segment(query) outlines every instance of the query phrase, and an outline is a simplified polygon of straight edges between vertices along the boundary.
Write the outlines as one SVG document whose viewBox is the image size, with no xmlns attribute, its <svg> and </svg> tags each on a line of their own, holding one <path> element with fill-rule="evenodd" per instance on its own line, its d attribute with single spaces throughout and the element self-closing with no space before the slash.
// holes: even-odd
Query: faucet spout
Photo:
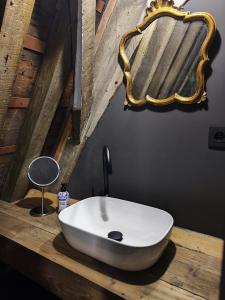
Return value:
<svg viewBox="0 0 225 300">
<path fill-rule="evenodd" d="M 104 194 L 105 196 L 109 196 L 109 174 L 112 174 L 112 165 L 110 153 L 109 148 L 106 146 L 104 146 L 103 149 L 103 165 L 104 183 Z"/>
</svg>

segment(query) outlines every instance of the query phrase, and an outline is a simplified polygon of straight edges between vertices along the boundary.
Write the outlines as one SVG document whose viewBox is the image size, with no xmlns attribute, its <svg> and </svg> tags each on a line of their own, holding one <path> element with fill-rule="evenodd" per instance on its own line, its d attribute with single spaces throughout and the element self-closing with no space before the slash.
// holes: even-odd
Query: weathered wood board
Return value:
<svg viewBox="0 0 225 300">
<path fill-rule="evenodd" d="M 81 104 L 80 109 L 77 110 L 73 116 L 73 123 L 77 122 L 79 126 L 76 128 L 80 131 L 78 135 L 80 140 L 75 143 L 70 139 L 66 140 L 66 144 L 63 152 L 56 155 L 59 160 L 59 164 L 63 166 L 61 176 L 62 180 L 66 182 L 70 176 L 76 162 L 77 153 L 79 153 L 82 148 L 83 140 L 83 133 L 92 108 L 93 99 L 92 92 L 93 94 L 94 74 L 94 67 L 95 61 L 94 56 L 95 52 L 94 48 L 95 36 L 95 20 L 96 0 L 82 0 L 82 15 L 80 19 L 82 28 L 82 62 L 80 68 L 81 73 L 78 75 L 81 80 L 75 81 L 75 84 L 80 84 L 80 88 L 81 93 L 75 93 L 74 97 L 81 97 L 82 103 L 75 101 L 73 103 Z"/>
<path fill-rule="evenodd" d="M 26 33 L 24 30 L 25 38 L 25 45 L 22 40 L 21 51 L 15 74 L 14 75 L 13 84 L 10 97 L 8 101 L 8 109 L 6 112 L 0 135 L 0 144 L 2 151 L 7 156 L 8 151 L 12 151 L 9 149 L 15 149 L 15 146 L 22 123 L 33 94 L 34 86 L 42 61 L 42 53 L 32 51 L 39 49 L 36 47 L 42 45 L 39 40 L 48 41 L 49 33 L 55 14 L 56 0 L 36 0 L 33 11 L 29 28 Z M 4 185 L 10 163 L 7 159 L 6 165 L 2 162 L 2 170 L 0 182 L 0 186 Z M 8 22 L 6 25 L 11 28 L 4 28 L 7 30 L 11 30 L 12 24 Z M 34 50 L 27 49 L 23 49 L 24 45 L 33 49 Z M 15 11 L 16 15 L 19 17 L 21 12 Z M 28 42 L 32 39 L 33 43 L 26 43 L 26 36 Z M 19 6 L 20 9 L 24 10 L 23 6 Z M 12 32 L 13 36 L 13 40 L 15 39 L 14 32 Z M 4 0 L 0 4 L 4 6 Z M 14 158 L 11 154 L 10 159 Z M 10 43 L 8 47 L 12 47 Z M 11 1 L 13 6 L 14 1 Z M 7 148 L 4 147 L 8 144 Z"/>
<path fill-rule="evenodd" d="M 69 26 L 69 12 L 64 0 L 61 0 L 59 4 L 54 23 L 49 40 L 48 46 L 34 90 L 31 102 L 18 138 L 16 157 L 11 166 L 4 189 L 2 193 L 2 197 L 8 200 L 20 197 L 25 194 L 28 187 L 28 182 L 26 172 L 29 165 L 33 158 L 37 157 L 41 152 L 49 129 L 57 107 L 63 93 L 64 87 L 69 75 L 71 60 Z"/>
<path fill-rule="evenodd" d="M 61 235 L 56 212 L 44 218 L 33 218 L 28 211 L 40 201 L 40 193 L 32 189 L 25 199 L 12 204 L 0 201 L 0 243 L 1 247 L 0 258 L 6 262 L 10 262 L 11 258 L 17 268 L 59 296 L 64 295 L 62 299 L 80 299 L 71 297 L 71 293 L 74 289 L 69 278 L 68 283 L 57 288 L 61 276 L 71 276 L 74 280 L 74 286 L 79 289 L 77 283 L 79 282 L 81 295 L 87 288 L 87 295 L 83 294 L 84 299 L 107 299 L 112 294 L 124 299 L 179 300 L 201 300 L 206 299 L 219 300 L 221 272 L 224 241 L 219 239 L 183 229 L 174 227 L 170 243 L 161 259 L 154 267 L 142 272 L 127 272 L 119 271 L 82 254 L 69 247 Z M 56 195 L 46 193 L 46 198 L 51 207 L 56 208 Z M 39 273 L 28 265 L 45 265 L 45 271 L 41 278 Z M 24 262 L 25 268 L 18 262 L 20 257 L 27 252 L 28 258 Z M 3 251 L 3 249 L 10 249 L 10 251 Z"/>
<path fill-rule="evenodd" d="M 0 91 L 1 89 L 0 98 L 0 130 L 2 127 L 5 119 L 12 90 L 12 88 L 19 59 L 23 44 L 23 40 L 26 33 L 27 33 L 31 18 L 35 0 L 18 0 L 10 1 L 8 0 L 5 7 L 4 16 L 1 28 L 0 37 L 0 68 L 1 72 L 0 77 Z"/>
<path fill-rule="evenodd" d="M 11 109 L 7 111 L 6 120 L 4 124 L 4 126 L 1 133 L 0 144 L 2 146 L 6 146 L 15 145 L 17 141 L 17 137 L 18 137 L 20 127 L 22 124 L 26 113 L 24 109 Z"/>
</svg>

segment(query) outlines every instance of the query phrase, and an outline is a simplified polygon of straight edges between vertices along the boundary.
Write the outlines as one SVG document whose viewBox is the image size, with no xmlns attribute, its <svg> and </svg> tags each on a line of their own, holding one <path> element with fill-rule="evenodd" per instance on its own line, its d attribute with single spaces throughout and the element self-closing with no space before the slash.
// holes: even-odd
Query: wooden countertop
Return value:
<svg viewBox="0 0 225 300">
<path fill-rule="evenodd" d="M 4 249 L 6 241 L 15 243 L 44 259 L 77 275 L 100 288 L 124 299 L 131 299 L 135 300 L 140 299 L 163 300 L 210 299 L 220 299 L 220 284 L 224 241 L 219 239 L 176 227 L 174 227 L 169 245 L 159 262 L 151 268 L 142 272 L 126 272 L 115 269 L 93 259 L 74 250 L 67 244 L 63 238 L 56 214 L 55 212 L 48 216 L 40 218 L 35 218 L 30 215 L 30 209 L 37 205 L 38 198 L 41 194 L 35 190 L 30 190 L 26 198 L 13 204 L 0 201 L 0 248 Z M 57 200 L 56 195 L 47 192 L 45 196 L 54 209 L 56 206 Z M 0 253 L 0 259 L 4 260 L 6 256 L 10 256 L 9 260 L 13 258 L 9 251 L 2 250 Z M 69 299 L 71 297 L 64 294 L 55 293 L 60 294 L 62 298 Z M 101 296 L 101 299 L 109 299 Z M 89 297 L 83 299 L 94 299 Z"/>
</svg>

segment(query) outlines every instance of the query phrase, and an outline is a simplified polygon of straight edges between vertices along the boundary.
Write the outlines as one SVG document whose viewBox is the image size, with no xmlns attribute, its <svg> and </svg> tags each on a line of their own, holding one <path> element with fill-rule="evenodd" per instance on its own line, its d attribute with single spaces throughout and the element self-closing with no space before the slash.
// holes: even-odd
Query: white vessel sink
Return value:
<svg viewBox="0 0 225 300">
<path fill-rule="evenodd" d="M 133 271 L 143 270 L 153 265 L 159 258 L 162 254 L 168 242 L 170 233 L 173 225 L 173 219 L 170 214 L 162 210 L 147 206 L 131 202 L 109 197 L 92 197 L 81 201 L 63 210 L 59 215 L 59 219 L 66 241 L 74 248 L 94 258 L 114 267 L 124 270 Z M 107 237 L 111 231 L 117 231 L 122 233 L 123 237 L 122 241 L 118 241 Z"/>
</svg>

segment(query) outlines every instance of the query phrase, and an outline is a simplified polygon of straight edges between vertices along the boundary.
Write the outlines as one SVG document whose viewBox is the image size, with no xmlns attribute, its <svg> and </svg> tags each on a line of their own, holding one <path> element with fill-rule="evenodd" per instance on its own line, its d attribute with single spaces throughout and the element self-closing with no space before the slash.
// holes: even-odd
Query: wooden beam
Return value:
<svg viewBox="0 0 225 300">
<path fill-rule="evenodd" d="M 110 17 L 101 39 L 96 51 L 95 62 L 95 77 L 93 94 L 94 104 L 91 115 L 89 119 L 88 129 L 86 133 L 87 138 L 91 136 L 105 110 L 108 105 L 110 100 L 123 80 L 123 73 L 118 62 L 119 42 L 124 34 L 133 28 L 135 28 L 138 23 L 142 21 L 146 13 L 147 2 L 140 0 L 133 0 L 131 1 L 116 1 L 113 11 Z M 127 47 L 131 57 L 139 42 L 133 42 Z M 119 15 L 118 12 L 124 12 Z M 112 34 L 113 31 L 117 34 Z"/>
<path fill-rule="evenodd" d="M 73 50 L 75 54 L 74 69 L 74 92 L 72 96 L 72 124 L 74 136 L 73 136 L 75 143 L 79 143 L 80 139 L 81 117 L 81 112 L 83 105 L 83 84 L 82 80 L 83 72 L 82 73 L 83 65 L 83 60 L 86 55 L 84 48 L 84 42 L 86 38 L 83 31 L 84 25 L 86 21 L 84 14 L 86 15 L 85 8 L 85 1 L 78 1 L 77 6 L 74 5 L 74 1 L 72 0 L 70 1 L 71 13 L 71 19 L 74 19 L 75 14 L 75 10 L 77 10 L 76 27 L 76 32 L 72 26 L 73 39 L 74 43 L 73 44 Z M 76 118 L 78 115 L 78 123 Z M 76 134 L 74 133 L 76 129 Z"/>
<path fill-rule="evenodd" d="M 115 92 L 117 86 L 112 80 L 115 70 L 119 70 L 122 82 L 123 75 L 118 62 L 118 50 L 119 42 L 123 34 L 133 27 L 144 17 L 146 10 L 146 3 L 141 0 L 134 0 L 125 2 L 116 0 L 118 1 L 110 1 L 112 5 L 107 12 L 107 7 L 104 13 L 107 13 L 107 17 L 108 21 L 106 26 L 102 26 L 101 33 L 98 37 L 98 42 L 96 42 L 96 38 L 94 36 L 95 48 L 94 50 L 95 54 L 94 84 L 93 93 L 93 103 L 90 113 L 86 114 L 86 118 L 81 131 L 80 144 L 78 145 L 74 145 L 71 140 L 67 140 L 65 148 L 59 163 L 64 167 L 61 174 L 61 180 L 67 183 L 74 169 L 88 137 L 88 131 L 91 125 L 95 122 L 95 127 L 97 123 L 95 119 L 99 117 L 99 109 L 102 105 L 102 101 L 101 97 L 105 94 L 110 83 L 112 84 Z M 82 90 L 87 91 L 92 83 L 86 80 L 86 89 Z M 51 189 L 55 191 L 59 188 L 58 183 Z M 123 15 L 118 18 L 118 12 L 123 12 Z M 85 63 L 83 66 L 87 70 L 89 65 Z M 91 99 L 85 94 L 86 99 Z M 112 34 L 112 32 L 117 32 L 117 34 Z M 84 34 L 87 38 L 89 36 Z M 103 104 L 103 111 L 105 108 Z"/>
<path fill-rule="evenodd" d="M 0 131 L 1 131 L 5 118 L 8 107 L 8 103 L 10 99 L 11 94 L 18 62 L 20 57 L 21 49 L 22 51 L 24 37 L 27 32 L 30 22 L 35 0 L 8 0 L 5 7 L 5 12 L 1 28 L 0 37 L 0 68 L 1 72 L 0 79 Z"/>
<path fill-rule="evenodd" d="M 23 46 L 24 48 L 32 50 L 36 52 L 43 53 L 45 52 L 46 48 L 46 42 L 42 41 L 39 39 L 35 37 L 28 34 L 25 37 Z"/>
<path fill-rule="evenodd" d="M 24 196 L 28 187 L 27 175 L 26 175 L 28 166 L 33 159 L 40 155 L 53 118 L 57 107 L 61 98 L 65 85 L 69 75 L 71 63 L 71 40 L 69 28 L 69 14 L 66 0 L 60 0 L 51 32 L 47 50 L 44 59 L 34 90 L 34 93 L 24 122 L 19 135 L 16 154 L 7 177 L 2 194 L 3 199 L 8 200 L 20 198 Z"/>
<path fill-rule="evenodd" d="M 99 45 L 108 22 L 112 14 L 117 1 L 118 0 L 110 0 L 104 12 L 97 30 L 95 40 L 95 51 L 97 51 Z"/>
<path fill-rule="evenodd" d="M 3 260 L 7 259 L 15 267 L 20 265 L 20 270 L 26 272 L 35 280 L 43 279 L 44 286 L 54 292 L 58 291 L 52 282 L 62 282 L 62 277 L 58 275 L 57 269 L 63 268 L 73 273 L 64 276 L 71 276 L 75 280 L 74 284 L 71 278 L 66 282 L 72 284 L 71 288 L 67 285 L 60 285 L 60 298 L 67 299 L 77 299 L 70 291 L 75 286 L 78 290 L 77 279 L 81 287 L 78 296 L 85 299 L 112 299 L 108 296 L 91 294 L 85 297 L 82 281 L 75 277 L 79 276 L 86 280 L 87 290 L 89 286 L 88 281 L 124 299 L 162 299 L 180 299 L 184 300 L 205 299 L 219 299 L 220 283 L 222 271 L 224 241 L 219 239 L 183 229 L 174 227 L 171 233 L 170 242 L 164 253 L 156 265 L 142 272 L 137 273 L 123 272 L 101 263 L 71 248 L 65 241 L 60 233 L 61 229 L 59 225 L 57 213 L 55 212 L 49 216 L 40 219 L 30 216 L 29 209 L 35 207 L 40 200 L 40 191 L 31 190 L 23 200 L 12 204 L 0 201 L 0 234 L 9 241 L 5 244 L 1 239 L 0 256 Z M 27 253 L 17 250 L 4 247 L 13 242 L 42 257 L 42 262 L 36 257 L 33 262 L 28 259 L 21 262 L 20 257 L 26 257 Z M 54 210 L 57 206 L 57 196 L 46 192 L 45 196 Z M 50 262 L 57 264 L 55 272 L 51 272 Z M 34 271 L 33 265 L 37 266 L 38 270 Z M 46 274 L 42 268 L 43 264 L 46 268 Z M 76 202 L 71 198 L 71 204 Z M 61 294 L 64 289 L 65 294 Z"/>
<path fill-rule="evenodd" d="M 97 50 L 103 35 L 105 29 L 110 18 L 117 1 L 118 0 L 110 0 L 105 10 L 97 31 L 95 37 L 95 54 Z M 55 159 L 60 160 L 60 157 L 61 159 L 65 147 L 71 134 L 72 128 L 72 122 L 71 115 L 69 115 L 69 119 L 67 121 L 66 119 L 66 124 L 64 127 L 63 133 L 58 144 L 56 148 L 55 155 L 54 154 Z M 74 123 L 75 123 L 78 116 L 78 112 L 77 112 L 73 115 L 73 119 Z M 78 128 L 79 132 L 79 136 L 80 134 L 80 128 Z M 80 120 L 80 115 L 79 118 Z M 79 119 L 78 122 L 80 121 Z"/>
<path fill-rule="evenodd" d="M 95 22 L 96 0 L 82 0 L 82 13 L 81 17 L 82 27 L 82 46 L 83 44 L 82 52 L 82 58 L 81 69 L 80 74 L 75 74 L 75 79 L 78 75 L 80 78 L 80 85 L 82 104 L 80 108 L 80 116 L 79 111 L 73 115 L 73 122 L 77 122 L 76 118 L 79 118 L 78 122 L 81 129 L 81 135 L 91 112 L 91 108 L 93 99 L 92 95 L 93 87 L 94 65 L 94 58 L 95 50 L 94 52 L 95 30 Z M 81 143 L 78 145 L 74 145 L 72 141 L 67 139 L 63 154 L 61 149 L 59 164 L 63 166 L 61 176 L 61 180 L 68 180 L 73 169 L 76 159 L 80 156 L 76 154 L 81 152 L 83 142 L 83 138 L 84 137 L 80 136 Z M 78 82 L 76 80 L 75 84 Z"/>
<path fill-rule="evenodd" d="M 73 131 L 73 140 L 75 144 L 79 144 L 81 132 L 89 116 L 91 109 L 92 101 L 92 97 L 94 69 L 94 49 L 95 27 L 95 14 L 91 9 L 95 10 L 96 2 L 92 0 L 90 9 L 89 7 L 90 3 L 89 4 L 84 0 L 78 3 L 77 31 L 76 32 L 76 49 L 75 72 L 74 88 L 73 103 L 73 113 L 72 117 Z M 75 1 L 71 0 L 71 7 L 73 2 Z"/>
<path fill-rule="evenodd" d="M 22 108 L 26 108 L 28 107 L 30 102 L 30 98 L 15 97 L 11 97 L 8 105 L 8 108 L 18 109 Z"/>
<path fill-rule="evenodd" d="M 4 146 L 0 147 L 0 155 L 4 155 L 9 154 L 16 152 L 16 145 L 13 145 L 9 146 Z"/>
<path fill-rule="evenodd" d="M 42 287 L 61 299 L 68 300 L 78 300 L 82 299 L 91 300 L 95 299 L 108 300 L 121 300 L 121 298 L 104 289 L 88 280 L 47 259 L 43 258 L 42 256 L 14 242 L 7 239 L 0 235 L 0 257 L 3 262 L 32 280 Z"/>
<path fill-rule="evenodd" d="M 72 114 L 68 114 L 68 118 L 65 123 L 63 131 L 58 144 L 57 143 L 54 156 L 58 161 L 62 156 L 64 150 L 72 131 L 73 137 L 73 143 L 78 144 L 80 143 L 80 139 L 81 129 L 84 124 L 86 119 L 90 112 L 92 101 L 92 93 L 91 89 L 93 85 L 93 66 L 94 62 L 93 43 L 95 29 L 94 25 L 95 14 L 91 11 L 87 10 L 85 1 L 80 1 L 77 5 L 77 9 L 78 13 L 77 20 L 78 23 L 76 33 L 73 29 L 73 35 L 76 42 L 73 46 L 76 54 L 75 64 L 74 95 L 70 98 L 72 98 L 72 107 L 73 111 Z M 88 95 L 87 93 L 86 99 L 83 99 L 82 91 L 84 91 L 83 84 L 85 80 L 91 80 L 87 77 L 90 76 L 92 82 L 91 87 L 89 84 L 89 98 L 87 99 Z M 85 59 L 88 63 L 87 57 L 89 57 L 90 64 L 92 73 L 87 71 L 88 66 L 85 67 L 85 72 L 82 72 Z M 75 5 L 74 1 L 70 1 L 71 11 L 71 17 L 74 12 Z M 91 12 L 91 19 L 93 23 L 87 23 L 88 17 Z M 92 9 L 95 10 L 95 4 L 92 0 Z M 90 40 L 88 41 L 89 36 L 92 35 Z M 84 58 L 81 61 L 80 57 Z M 89 49 L 88 51 L 84 49 Z"/>
</svg>

